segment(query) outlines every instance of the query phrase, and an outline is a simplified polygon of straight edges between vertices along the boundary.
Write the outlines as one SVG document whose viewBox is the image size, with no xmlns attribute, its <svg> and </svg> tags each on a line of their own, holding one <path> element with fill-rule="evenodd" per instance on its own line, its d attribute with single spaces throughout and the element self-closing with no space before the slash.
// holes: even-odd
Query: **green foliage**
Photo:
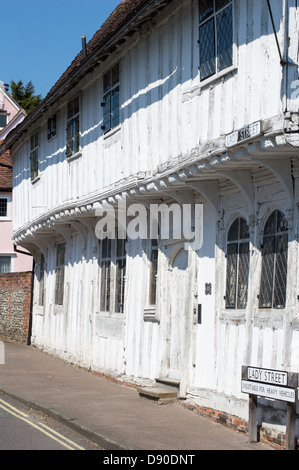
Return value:
<svg viewBox="0 0 299 470">
<path fill-rule="evenodd" d="M 35 95 L 35 88 L 31 80 L 25 86 L 22 81 L 14 82 L 12 79 L 11 84 L 11 95 L 18 104 L 29 114 L 33 111 L 36 106 L 42 101 L 42 95 Z"/>
</svg>

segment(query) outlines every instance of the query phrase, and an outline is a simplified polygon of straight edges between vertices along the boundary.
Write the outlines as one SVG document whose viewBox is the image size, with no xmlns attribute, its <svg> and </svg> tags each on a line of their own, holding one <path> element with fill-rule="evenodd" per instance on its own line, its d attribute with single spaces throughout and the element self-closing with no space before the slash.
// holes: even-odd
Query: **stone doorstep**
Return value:
<svg viewBox="0 0 299 470">
<path fill-rule="evenodd" d="M 137 391 L 142 398 L 146 398 L 150 399 L 159 404 L 167 404 L 175 401 L 178 399 L 177 394 L 177 392 L 172 390 L 165 387 L 155 386 L 148 386 L 146 387 L 139 387 L 138 386 Z"/>
</svg>

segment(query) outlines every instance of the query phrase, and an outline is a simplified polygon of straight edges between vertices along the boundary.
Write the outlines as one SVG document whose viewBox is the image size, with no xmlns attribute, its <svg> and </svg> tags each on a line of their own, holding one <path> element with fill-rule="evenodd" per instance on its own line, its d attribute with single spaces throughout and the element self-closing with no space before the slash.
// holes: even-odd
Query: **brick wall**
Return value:
<svg viewBox="0 0 299 470">
<path fill-rule="evenodd" d="M 32 272 L 22 272 L 20 273 L 0 274 L 0 338 L 3 340 L 7 340 L 22 343 L 27 343 L 30 325 L 31 294 L 32 278 Z"/>
<path fill-rule="evenodd" d="M 12 158 L 9 151 L 6 151 L 4 154 L 0 155 L 0 190 L 7 190 L 7 191 L 11 190 L 12 186 Z M 0 145 L 3 141 L 0 140 Z"/>
</svg>

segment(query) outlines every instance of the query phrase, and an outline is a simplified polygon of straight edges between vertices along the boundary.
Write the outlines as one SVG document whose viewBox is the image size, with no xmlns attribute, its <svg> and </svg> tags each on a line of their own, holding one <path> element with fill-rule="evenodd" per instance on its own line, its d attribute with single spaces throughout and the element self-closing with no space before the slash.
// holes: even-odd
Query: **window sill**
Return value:
<svg viewBox="0 0 299 470">
<path fill-rule="evenodd" d="M 78 152 L 75 154 L 68 157 L 66 157 L 67 162 L 71 162 L 72 161 L 80 158 L 81 156 L 82 158 L 82 152 L 80 152 L 82 151 Z"/>
<path fill-rule="evenodd" d="M 158 323 L 161 321 L 157 318 L 156 313 L 156 309 L 157 308 L 153 307 L 155 306 L 144 309 L 143 321 L 144 320 L 145 322 Z"/>
<path fill-rule="evenodd" d="M 203 90 L 204 89 L 210 86 L 215 85 L 221 80 L 222 80 L 227 76 L 231 74 L 232 74 L 238 70 L 238 67 L 234 65 L 208 78 L 201 81 L 199 78 L 199 83 L 187 89 L 183 92 L 182 99 L 183 102 L 187 102 L 200 94 Z"/>
<path fill-rule="evenodd" d="M 223 311 L 220 317 L 221 320 L 228 320 L 237 322 L 244 321 L 245 321 L 246 315 L 246 310 L 241 310 L 237 309 L 235 310 L 231 309 L 227 309 Z"/>
<path fill-rule="evenodd" d="M 111 312 L 99 311 L 95 314 L 103 318 L 118 319 L 124 319 L 124 313 L 116 312 Z"/>
<path fill-rule="evenodd" d="M 58 315 L 66 313 L 65 312 L 64 305 L 60 305 L 54 304 L 54 315 Z"/>
<path fill-rule="evenodd" d="M 41 176 L 39 175 L 30 181 L 32 182 L 30 183 L 34 184 L 40 180 L 41 178 Z"/>
<path fill-rule="evenodd" d="M 118 133 L 121 129 L 121 125 L 120 125 L 116 126 L 116 127 L 109 130 L 105 132 L 103 137 L 104 139 L 104 140 L 109 138 Z"/>
<path fill-rule="evenodd" d="M 215 82 L 216 82 L 221 79 L 222 79 L 228 75 L 233 73 L 237 71 L 238 69 L 239 68 L 235 65 L 231 65 L 233 66 L 227 68 L 222 71 L 207 78 L 201 81 L 200 82 L 200 88 L 205 88 L 203 87 L 209 86 Z"/>
</svg>

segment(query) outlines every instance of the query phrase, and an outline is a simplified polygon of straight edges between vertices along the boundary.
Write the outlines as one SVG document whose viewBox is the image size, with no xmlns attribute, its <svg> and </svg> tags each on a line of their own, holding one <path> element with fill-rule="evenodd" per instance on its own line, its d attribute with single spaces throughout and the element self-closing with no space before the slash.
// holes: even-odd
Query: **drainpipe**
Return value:
<svg viewBox="0 0 299 470">
<path fill-rule="evenodd" d="M 30 308 L 29 317 L 28 338 L 27 336 L 27 346 L 30 346 L 31 344 L 32 323 L 33 311 L 33 304 L 34 286 L 35 267 L 35 261 L 33 257 L 32 275 L 31 290 Z"/>
<path fill-rule="evenodd" d="M 287 104 L 288 98 L 287 94 L 288 90 L 288 46 L 289 18 L 289 11 L 288 0 L 284 1 L 283 9 L 284 15 L 284 49 L 283 53 L 282 53 L 278 39 L 271 7 L 270 0 L 267 0 L 267 3 L 271 21 L 276 43 L 281 65 L 283 69 L 283 81 L 285 78 L 285 108 L 284 112 L 287 112 Z M 284 71 L 284 66 L 285 68 L 285 74 Z M 286 59 L 283 58 L 286 57 Z"/>
</svg>

